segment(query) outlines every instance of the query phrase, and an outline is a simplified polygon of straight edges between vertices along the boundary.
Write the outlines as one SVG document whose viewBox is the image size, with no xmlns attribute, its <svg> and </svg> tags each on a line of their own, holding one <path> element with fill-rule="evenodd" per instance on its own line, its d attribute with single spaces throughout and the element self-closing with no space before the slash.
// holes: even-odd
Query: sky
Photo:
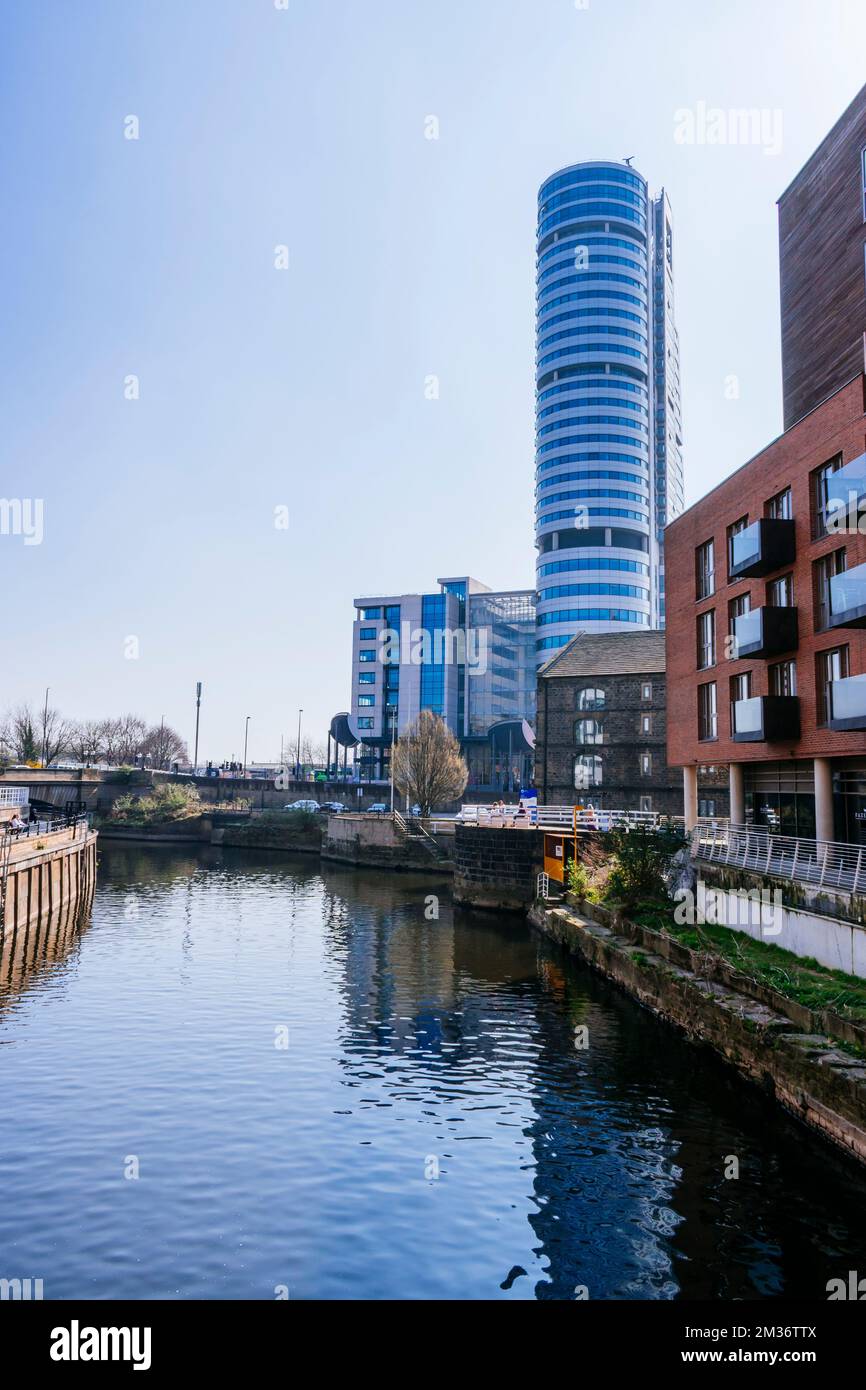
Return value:
<svg viewBox="0 0 866 1390">
<path fill-rule="evenodd" d="M 298 728 L 318 742 L 350 698 L 352 599 L 363 594 L 433 591 L 437 577 L 470 573 L 494 588 L 533 587 L 534 256 L 537 186 L 558 167 L 583 160 L 631 157 L 653 189 L 668 188 L 674 215 L 677 322 L 681 341 L 687 503 L 697 499 L 782 431 L 776 200 L 865 80 L 866 5 L 852 0 L 478 0 L 42 0 L 0 0 L 0 272 L 4 326 L 0 341 L 0 498 L 31 503 L 29 534 L 0 534 L 0 578 L 4 595 L 0 709 L 45 698 L 72 719 L 132 713 L 174 725 L 193 744 L 196 681 L 203 681 L 200 760 L 240 757 L 249 714 L 249 761 L 273 759 Z M 727 146 L 677 138 L 700 107 L 761 110 L 774 139 Z"/>
</svg>

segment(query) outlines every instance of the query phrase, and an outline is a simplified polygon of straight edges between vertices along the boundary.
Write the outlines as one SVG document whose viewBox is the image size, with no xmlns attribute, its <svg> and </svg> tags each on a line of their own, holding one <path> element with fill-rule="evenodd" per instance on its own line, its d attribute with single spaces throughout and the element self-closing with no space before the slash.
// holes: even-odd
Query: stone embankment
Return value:
<svg viewBox="0 0 866 1390">
<path fill-rule="evenodd" d="M 725 964 L 684 947 L 665 935 L 631 923 L 588 904 L 568 907 L 535 903 L 528 916 L 537 929 L 564 946 L 694 1041 L 708 1046 L 750 1080 L 762 1086 L 785 1109 L 861 1163 L 866 1165 L 866 1048 L 860 1027 L 825 1015 L 816 1016 L 810 1010 L 750 981 L 736 978 Z"/>
</svg>

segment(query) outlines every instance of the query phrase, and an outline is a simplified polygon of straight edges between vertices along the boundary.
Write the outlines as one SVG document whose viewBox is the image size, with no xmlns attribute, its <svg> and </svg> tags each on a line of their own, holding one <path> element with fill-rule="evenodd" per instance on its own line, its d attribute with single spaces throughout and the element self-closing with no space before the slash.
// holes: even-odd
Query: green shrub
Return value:
<svg viewBox="0 0 866 1390">
<path fill-rule="evenodd" d="M 671 899 L 665 876 L 675 855 L 681 851 L 686 842 L 685 833 L 672 825 L 653 829 L 640 825 L 630 828 L 618 827 L 603 835 L 603 846 L 613 861 L 607 882 L 605 895 L 608 900 L 619 902 L 627 909 L 648 903 L 667 904 Z"/>
<path fill-rule="evenodd" d="M 566 883 L 569 892 L 584 900 L 588 897 L 590 889 L 589 873 L 585 864 L 573 857 L 568 864 L 566 874 Z"/>
<path fill-rule="evenodd" d="M 129 793 L 116 800 L 107 819 L 114 823 L 132 826 L 146 826 L 181 820 L 200 815 L 203 809 L 196 787 L 167 784 L 154 789 L 150 796 L 136 797 Z"/>
</svg>

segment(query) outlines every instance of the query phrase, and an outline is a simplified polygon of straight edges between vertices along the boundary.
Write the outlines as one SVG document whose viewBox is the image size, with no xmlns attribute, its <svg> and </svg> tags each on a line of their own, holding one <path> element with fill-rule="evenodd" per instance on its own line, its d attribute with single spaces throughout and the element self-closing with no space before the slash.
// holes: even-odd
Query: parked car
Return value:
<svg viewBox="0 0 866 1390">
<path fill-rule="evenodd" d="M 331 814 L 339 814 L 344 812 L 348 809 L 346 805 L 338 801 L 323 802 L 321 808 L 323 812 L 327 812 Z"/>
<path fill-rule="evenodd" d="M 368 808 L 369 812 L 377 814 L 384 814 L 388 812 L 389 808 L 385 803 L 381 802 L 373 804 Z"/>
<path fill-rule="evenodd" d="M 294 802 L 286 804 L 283 808 L 284 811 L 302 811 L 306 812 L 317 813 L 322 809 L 317 801 L 310 799 L 301 799 Z"/>
</svg>

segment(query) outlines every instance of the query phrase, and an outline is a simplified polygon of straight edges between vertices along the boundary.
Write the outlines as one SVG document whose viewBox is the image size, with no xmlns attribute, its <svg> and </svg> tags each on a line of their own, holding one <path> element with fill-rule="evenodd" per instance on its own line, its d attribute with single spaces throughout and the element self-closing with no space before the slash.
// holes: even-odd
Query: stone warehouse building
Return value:
<svg viewBox="0 0 866 1390">
<path fill-rule="evenodd" d="M 597 808 L 624 809 L 682 815 L 681 776 L 668 768 L 666 756 L 666 680 L 664 632 L 655 631 L 578 634 L 538 672 L 535 779 L 541 804 L 591 804 Z M 726 769 L 703 768 L 701 796 L 703 815 L 727 815 Z"/>
</svg>

